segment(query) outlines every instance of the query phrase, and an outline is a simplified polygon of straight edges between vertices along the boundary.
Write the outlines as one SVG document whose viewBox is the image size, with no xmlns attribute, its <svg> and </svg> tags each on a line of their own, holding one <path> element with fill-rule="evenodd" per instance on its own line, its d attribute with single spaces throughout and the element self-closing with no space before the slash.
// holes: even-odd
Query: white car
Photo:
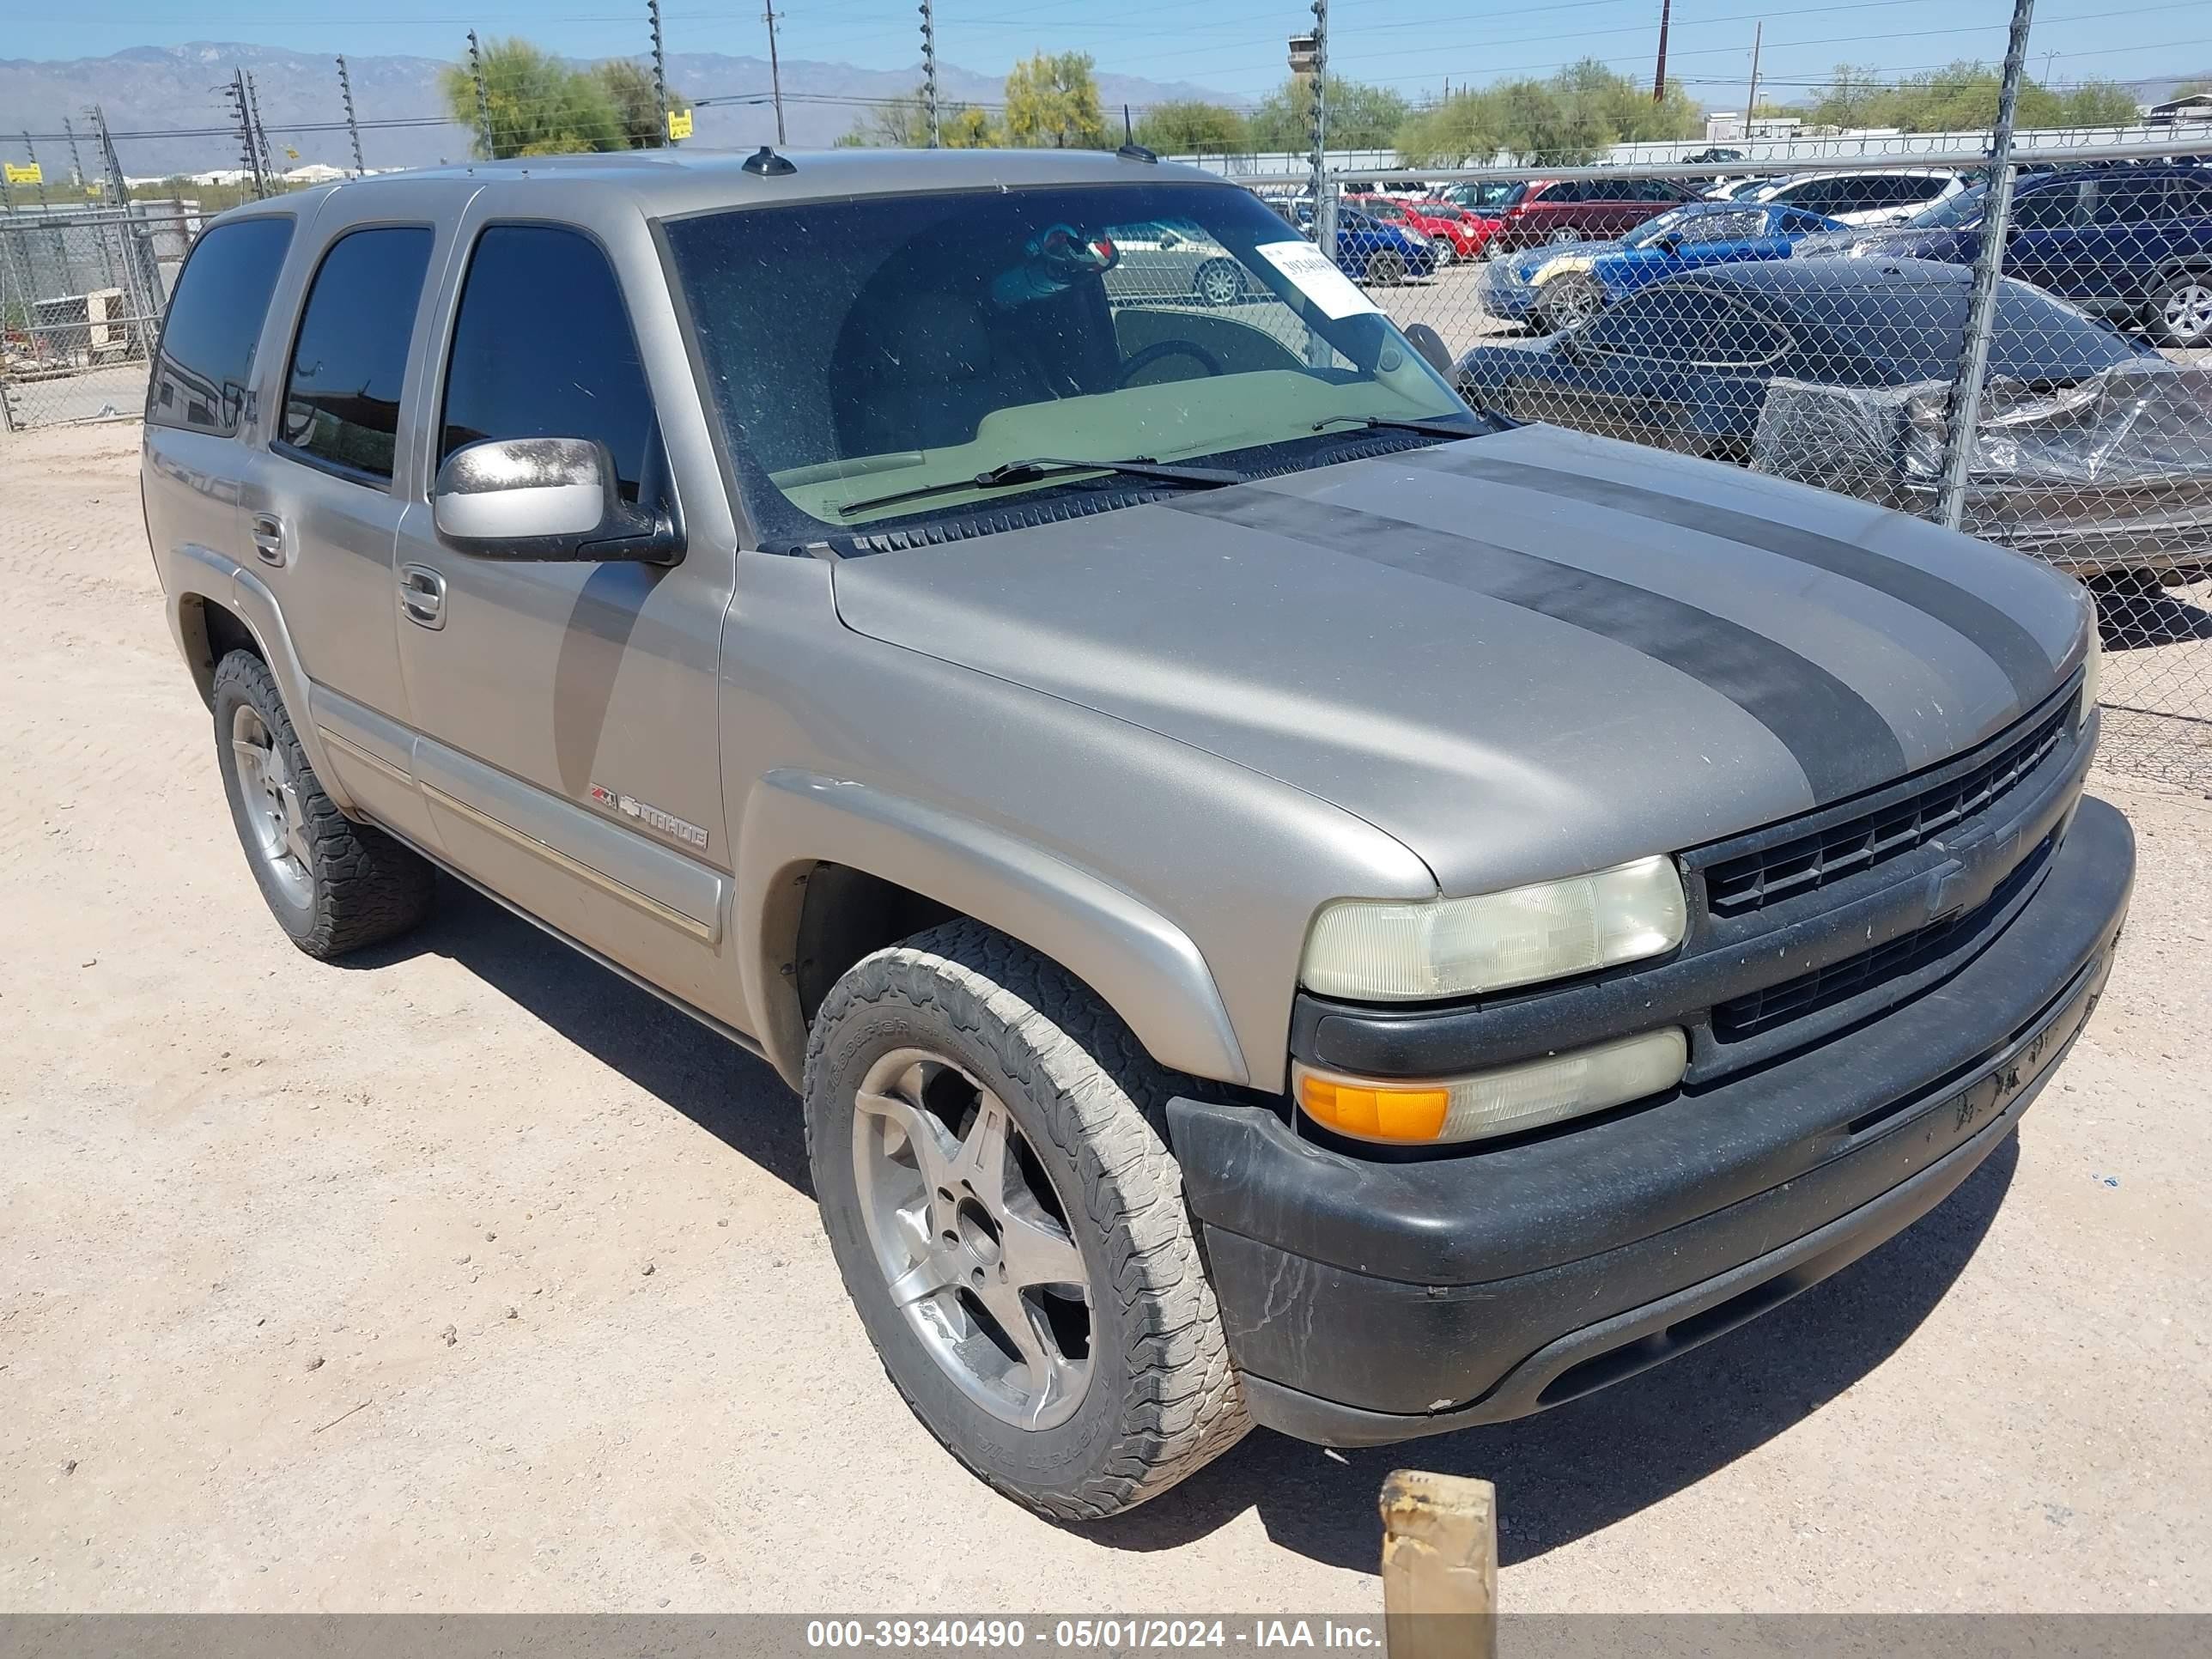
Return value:
<svg viewBox="0 0 2212 1659">
<path fill-rule="evenodd" d="M 1959 173 L 1948 169 L 1870 169 L 1814 173 L 1779 180 L 1750 194 L 1753 199 L 1797 207 L 1851 227 L 1878 226 L 1900 222 L 1936 202 L 1958 194 L 1967 186 Z"/>
</svg>

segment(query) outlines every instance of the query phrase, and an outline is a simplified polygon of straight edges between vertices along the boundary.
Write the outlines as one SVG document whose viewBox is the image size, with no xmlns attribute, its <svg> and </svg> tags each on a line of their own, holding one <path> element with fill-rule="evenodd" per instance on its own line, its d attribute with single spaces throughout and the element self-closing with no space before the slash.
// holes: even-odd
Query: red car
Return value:
<svg viewBox="0 0 2212 1659">
<path fill-rule="evenodd" d="M 1427 200 L 1401 203 L 1406 222 L 1429 237 L 1441 250 L 1449 249 L 1452 258 L 1464 261 L 1479 258 L 1500 223 L 1498 218 L 1475 214 L 1449 202 Z"/>
<path fill-rule="evenodd" d="M 1491 252 L 1500 253 L 1547 243 L 1608 239 L 1619 235 L 1671 207 L 1698 198 L 1695 191 L 1683 185 L 1659 179 L 1630 179 L 1547 180 L 1537 178 L 1518 186 L 1504 202 L 1501 222 L 1491 242 Z"/>
</svg>

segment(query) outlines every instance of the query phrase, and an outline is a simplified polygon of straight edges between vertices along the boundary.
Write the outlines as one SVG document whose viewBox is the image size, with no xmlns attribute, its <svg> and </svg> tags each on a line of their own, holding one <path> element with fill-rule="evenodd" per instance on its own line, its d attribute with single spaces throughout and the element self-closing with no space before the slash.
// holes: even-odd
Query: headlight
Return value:
<svg viewBox="0 0 2212 1659">
<path fill-rule="evenodd" d="M 1679 1084 L 1686 1065 L 1687 1041 L 1681 1029 L 1668 1028 L 1462 1077 L 1433 1080 L 1374 1079 L 1348 1077 L 1292 1063 L 1292 1091 L 1309 1119 L 1355 1139 L 1403 1144 L 1446 1144 L 1519 1133 L 1661 1092 Z"/>
<path fill-rule="evenodd" d="M 2103 654 L 2097 622 L 2093 615 L 2089 627 L 2084 662 L 2083 680 L 2075 718 L 2075 729 L 2080 732 L 2100 701 Z"/>
<path fill-rule="evenodd" d="M 1346 900 L 1323 906 L 1310 930 L 1300 978 L 1312 991 L 1355 1000 L 1419 1000 L 1454 997 L 1570 975 L 1662 953 L 1680 944 L 1686 921 L 1681 880 L 1670 858 L 1650 857 L 1589 875 L 1472 897 L 1418 902 Z"/>
</svg>

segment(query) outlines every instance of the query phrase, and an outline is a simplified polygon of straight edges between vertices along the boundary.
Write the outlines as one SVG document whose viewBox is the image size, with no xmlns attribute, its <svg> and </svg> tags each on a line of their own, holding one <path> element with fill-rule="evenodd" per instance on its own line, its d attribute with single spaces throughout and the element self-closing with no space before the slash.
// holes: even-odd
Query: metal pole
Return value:
<svg viewBox="0 0 2212 1659">
<path fill-rule="evenodd" d="M 651 43 L 653 74 L 659 125 L 656 146 L 672 146 L 675 142 L 669 133 L 669 113 L 661 20 L 659 0 L 647 0 Z"/>
<path fill-rule="evenodd" d="M 1990 157 L 1990 179 L 1980 228 L 1981 244 L 1974 264 L 1969 313 L 1960 365 L 1947 404 L 1944 465 L 1938 500 L 1938 520 L 1955 530 L 1961 526 L 1980 399 L 1986 380 L 1999 280 L 2004 258 L 2013 188 L 2011 155 L 2017 100 L 2023 76 L 2033 0 L 2015 0 Z"/>
<path fill-rule="evenodd" d="M 355 106 L 346 59 L 341 55 L 335 58 L 340 83 L 344 116 L 350 140 L 355 174 L 357 178 L 366 174 Z"/>
<path fill-rule="evenodd" d="M 1658 38 L 1653 95 L 1654 104 L 1664 101 L 1667 56 L 1672 0 L 1663 0 Z"/>
<path fill-rule="evenodd" d="M 1763 20 L 1755 24 L 1754 42 L 1744 118 L 1744 137 L 1747 142 L 1752 137 L 1752 125 L 1756 105 L 1761 48 L 1763 39 Z"/>
<path fill-rule="evenodd" d="M 63 120 L 72 160 L 72 173 L 77 187 L 82 190 L 86 183 L 80 149 L 71 118 L 65 116 Z"/>
<path fill-rule="evenodd" d="M 1335 192 L 1326 169 L 1327 114 L 1328 0 L 1312 0 L 1311 11 L 1316 20 L 1312 75 L 1312 105 L 1310 118 L 1310 156 L 1316 246 L 1333 263 L 1336 254 L 1335 225 L 1336 215 Z"/>
<path fill-rule="evenodd" d="M 933 0 L 921 0 L 920 6 L 923 72 L 922 94 L 928 147 L 939 148 L 941 139 L 938 82 L 933 29 Z"/>
<path fill-rule="evenodd" d="M 770 0 L 763 15 L 767 24 L 771 69 L 772 94 L 776 121 L 777 144 L 783 147 L 787 142 L 784 112 L 781 93 L 775 15 Z"/>
<path fill-rule="evenodd" d="M 480 44 L 476 31 L 471 29 L 467 34 L 470 71 L 476 94 L 481 142 L 486 160 L 497 159 L 488 90 L 483 68 Z"/>
<path fill-rule="evenodd" d="M 240 155 L 247 180 L 252 185 L 257 199 L 264 198 L 267 193 L 259 155 L 254 139 L 243 70 L 236 70 L 231 84 L 225 90 L 225 96 L 233 103 L 237 118 L 241 147 Z"/>
<path fill-rule="evenodd" d="M 259 157 L 259 164 L 264 180 L 272 189 L 279 174 L 274 164 L 274 153 L 269 141 L 258 107 L 258 88 L 250 71 L 246 71 L 245 82 L 251 118 L 252 139 Z"/>
</svg>

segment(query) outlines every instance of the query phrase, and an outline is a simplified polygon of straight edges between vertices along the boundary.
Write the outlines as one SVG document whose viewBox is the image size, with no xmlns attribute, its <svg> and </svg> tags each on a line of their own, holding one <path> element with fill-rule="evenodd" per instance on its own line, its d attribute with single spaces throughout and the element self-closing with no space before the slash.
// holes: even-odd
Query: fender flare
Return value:
<svg viewBox="0 0 2212 1659">
<path fill-rule="evenodd" d="M 296 736 L 322 788 L 348 817 L 359 817 L 359 810 L 328 758 L 317 725 L 310 712 L 310 683 L 290 639 L 275 595 L 258 577 L 224 556 L 202 545 L 177 548 L 170 570 L 169 611 L 172 631 L 190 659 L 184 611 L 188 602 L 215 602 L 239 618 L 254 641 L 282 695 Z"/>
<path fill-rule="evenodd" d="M 807 1034 L 787 953 L 811 870 L 821 861 L 845 865 L 908 888 L 1005 933 L 1056 962 L 1097 992 L 1162 1066 L 1238 1085 L 1250 1078 L 1237 1036 L 1210 969 L 1197 946 L 1180 928 L 1117 886 L 1011 834 L 868 786 L 791 769 L 765 774 L 745 802 L 738 834 L 734 930 L 745 1003 L 767 1057 L 795 1087 L 802 1079 Z"/>
</svg>

